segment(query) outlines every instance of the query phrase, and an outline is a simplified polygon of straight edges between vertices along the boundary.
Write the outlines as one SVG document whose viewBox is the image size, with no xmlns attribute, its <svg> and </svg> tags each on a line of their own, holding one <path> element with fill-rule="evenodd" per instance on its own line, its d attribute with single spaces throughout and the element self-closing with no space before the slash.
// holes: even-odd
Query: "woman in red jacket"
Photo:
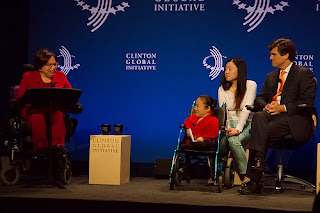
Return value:
<svg viewBox="0 0 320 213">
<path fill-rule="evenodd" d="M 217 101 L 211 97 L 207 95 L 202 95 L 196 100 L 195 110 L 195 114 L 193 114 L 185 120 L 186 134 L 187 134 L 183 141 L 182 140 L 181 149 L 191 149 L 202 150 L 207 151 L 213 148 L 216 148 L 217 144 L 216 139 L 218 135 L 219 131 L 219 121 L 216 117 L 212 115 L 213 109 L 216 107 Z M 193 136 L 194 142 L 191 141 Z"/>
<path fill-rule="evenodd" d="M 60 88 L 72 88 L 64 73 L 56 70 L 57 66 L 56 55 L 52 52 L 46 49 L 41 49 L 35 54 L 34 61 L 34 67 L 36 71 L 29 71 L 23 74 L 23 78 L 20 83 L 17 98 L 21 98 L 25 92 L 29 88 L 49 88 L 53 87 Z M 34 107 L 30 105 L 25 105 L 21 112 L 21 116 L 28 121 L 28 126 L 32 129 L 32 133 L 34 146 L 34 150 L 40 152 L 45 150 L 48 146 L 46 131 L 47 120 L 49 109 L 47 108 Z M 64 121 L 64 117 L 62 112 L 54 109 L 52 116 L 52 147 L 64 147 L 66 130 Z"/>
</svg>

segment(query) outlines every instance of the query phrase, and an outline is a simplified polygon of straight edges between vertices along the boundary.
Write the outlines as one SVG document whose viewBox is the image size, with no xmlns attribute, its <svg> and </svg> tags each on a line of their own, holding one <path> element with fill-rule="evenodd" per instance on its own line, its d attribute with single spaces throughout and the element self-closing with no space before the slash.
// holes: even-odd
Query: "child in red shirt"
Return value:
<svg viewBox="0 0 320 213">
<path fill-rule="evenodd" d="M 193 114 L 185 120 L 186 136 L 179 147 L 184 150 L 187 149 L 199 150 L 208 151 L 216 148 L 217 143 L 215 139 L 217 138 L 219 131 L 219 121 L 216 117 L 212 115 L 213 109 L 216 107 L 217 101 L 211 97 L 207 95 L 202 95 L 196 100 L 195 110 L 195 114 Z M 193 136 L 194 140 L 192 143 L 192 137 Z"/>
</svg>

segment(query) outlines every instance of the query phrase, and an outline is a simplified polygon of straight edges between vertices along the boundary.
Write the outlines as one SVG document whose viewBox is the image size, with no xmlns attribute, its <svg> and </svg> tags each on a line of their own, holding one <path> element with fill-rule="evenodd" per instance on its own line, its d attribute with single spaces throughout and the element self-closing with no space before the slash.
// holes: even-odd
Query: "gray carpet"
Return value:
<svg viewBox="0 0 320 213">
<path fill-rule="evenodd" d="M 16 186 L 0 186 L 0 213 L 13 212 L 18 212 L 20 208 L 24 210 L 29 209 L 34 212 L 34 205 L 43 205 L 41 213 L 45 207 L 49 209 L 45 212 L 60 212 L 56 208 L 61 209 L 62 204 L 69 206 L 71 203 L 73 209 L 84 210 L 90 210 L 90 208 L 99 208 L 102 210 L 113 208 L 119 212 L 125 212 L 141 208 L 142 212 L 170 212 L 176 209 L 186 209 L 190 210 L 195 207 L 200 208 L 209 212 L 213 210 L 221 210 L 225 212 L 233 212 L 240 209 L 250 212 L 312 212 L 315 195 L 310 187 L 300 191 L 300 185 L 287 183 L 283 186 L 287 189 L 281 194 L 275 194 L 271 182 L 269 186 L 267 181 L 262 194 L 256 195 L 239 195 L 237 191 L 240 186 L 225 190 L 221 193 L 217 193 L 217 186 L 208 186 L 205 179 L 193 179 L 189 185 L 184 180 L 181 186 L 173 188 L 175 189 L 170 191 L 167 179 L 158 179 L 151 177 L 138 177 L 132 178 L 130 182 L 126 184 L 118 186 L 106 185 L 89 185 L 88 180 L 88 175 L 73 175 L 71 184 L 67 185 L 65 189 L 61 189 L 48 185 L 41 185 L 36 180 L 26 178 L 21 180 Z"/>
</svg>

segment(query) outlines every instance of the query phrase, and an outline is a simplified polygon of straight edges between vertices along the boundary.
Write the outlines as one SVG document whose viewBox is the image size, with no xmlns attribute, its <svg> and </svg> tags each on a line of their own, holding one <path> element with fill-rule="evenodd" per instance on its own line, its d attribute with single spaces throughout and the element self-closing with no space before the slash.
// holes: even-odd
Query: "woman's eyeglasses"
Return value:
<svg viewBox="0 0 320 213">
<path fill-rule="evenodd" d="M 59 63 L 57 61 L 56 63 L 46 64 L 46 66 L 52 67 L 52 66 L 56 67 Z"/>
</svg>

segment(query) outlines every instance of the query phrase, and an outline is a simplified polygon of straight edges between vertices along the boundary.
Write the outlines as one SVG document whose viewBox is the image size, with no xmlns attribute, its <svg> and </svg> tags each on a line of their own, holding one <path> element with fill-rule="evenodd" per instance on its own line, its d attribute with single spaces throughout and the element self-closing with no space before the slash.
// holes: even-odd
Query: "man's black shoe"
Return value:
<svg viewBox="0 0 320 213">
<path fill-rule="evenodd" d="M 237 191 L 241 194 L 248 195 L 252 194 L 261 193 L 261 188 L 259 184 L 256 182 L 251 180 L 249 181 L 248 182 L 243 184 L 242 188 Z"/>
</svg>

